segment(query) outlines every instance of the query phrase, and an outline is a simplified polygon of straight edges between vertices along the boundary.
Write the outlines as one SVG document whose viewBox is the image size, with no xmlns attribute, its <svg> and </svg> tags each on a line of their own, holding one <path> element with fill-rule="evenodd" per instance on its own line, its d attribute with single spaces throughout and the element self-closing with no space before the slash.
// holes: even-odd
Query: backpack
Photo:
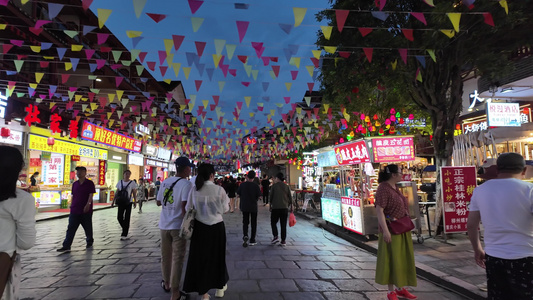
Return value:
<svg viewBox="0 0 533 300">
<path fill-rule="evenodd" d="M 183 178 L 180 178 L 174 182 L 170 187 L 169 189 L 165 189 L 164 194 L 163 205 L 166 206 L 166 203 L 169 202 L 172 204 L 174 203 L 173 196 L 173 189 L 176 184 Z"/>
<path fill-rule="evenodd" d="M 115 203 L 118 205 L 126 205 L 130 203 L 130 194 L 129 194 L 127 189 L 129 185 L 130 185 L 132 181 L 129 182 L 124 189 L 123 182 L 121 179 L 121 189 L 116 192 L 115 199 Z"/>
</svg>

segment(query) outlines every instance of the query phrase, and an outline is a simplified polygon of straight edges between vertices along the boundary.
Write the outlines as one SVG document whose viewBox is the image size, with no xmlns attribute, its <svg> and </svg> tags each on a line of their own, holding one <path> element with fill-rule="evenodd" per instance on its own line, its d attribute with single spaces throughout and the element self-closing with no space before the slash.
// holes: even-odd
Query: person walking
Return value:
<svg viewBox="0 0 533 300">
<path fill-rule="evenodd" d="M 467 224 L 468 236 L 474 250 L 475 261 L 481 267 L 486 269 L 487 278 L 488 298 L 494 300 L 515 299 L 520 300 L 533 299 L 533 184 L 521 180 L 527 171 L 523 156 L 517 153 L 504 153 L 498 156 L 496 163 L 498 175 L 496 179 L 492 179 L 475 188 L 471 199 Z M 482 246 L 479 237 L 479 224 L 483 222 L 485 250 Z"/>
<path fill-rule="evenodd" d="M 395 185 L 403 179 L 397 165 L 392 164 L 385 167 L 378 175 L 378 181 L 379 185 L 375 194 L 375 202 L 377 214 L 379 231 L 378 240 L 378 250 L 376 267 L 375 282 L 384 285 L 388 285 L 387 300 L 397 300 L 398 296 L 409 299 L 417 299 L 417 297 L 408 291 L 404 286 L 416 286 L 417 284 L 412 236 L 410 231 L 400 234 L 391 234 L 387 225 L 387 221 L 393 221 L 401 218 L 409 214 L 407 199 L 403 195 Z"/>
<path fill-rule="evenodd" d="M 281 236 L 281 246 L 286 246 L 286 232 L 289 209 L 291 213 L 293 210 L 293 204 L 291 192 L 289 186 L 284 183 L 284 175 L 280 171 L 274 179 L 274 183 L 271 188 L 269 197 L 271 217 L 271 225 L 273 237 L 271 244 L 277 244 L 279 241 L 277 225 L 278 221 L 280 222 Z"/>
<path fill-rule="evenodd" d="M 0 298 L 6 300 L 12 300 L 19 299 L 19 290 L 21 278 L 21 264 L 20 255 L 17 251 L 31 249 L 35 244 L 36 239 L 35 216 L 35 199 L 28 193 L 16 187 L 19 174 L 23 168 L 24 162 L 23 156 L 18 149 L 8 146 L 0 146 L 0 252 L 5 252 L 11 257 L 15 256 L 14 264 L 11 270 L 4 289 L 3 293 L 0 292 Z"/>
<path fill-rule="evenodd" d="M 144 179 L 142 178 L 140 178 L 136 193 L 137 193 L 136 197 L 139 207 L 139 212 L 137 213 L 142 213 L 142 209 L 143 203 L 144 202 L 148 200 L 148 189 L 147 184 L 146 184 Z"/>
<path fill-rule="evenodd" d="M 227 193 L 230 200 L 230 213 L 233 213 L 235 208 L 235 202 L 237 187 L 236 179 L 230 176 L 226 188 Z"/>
<path fill-rule="evenodd" d="M 136 206 L 136 193 L 137 185 L 134 181 L 130 180 L 131 173 L 130 169 L 123 172 L 123 179 L 118 182 L 116 186 L 117 190 L 111 206 L 113 207 L 115 204 L 118 206 L 117 219 L 122 229 L 121 240 L 126 240 L 130 238 L 128 235 L 129 231 L 132 206 L 132 204 L 134 209 Z"/>
<path fill-rule="evenodd" d="M 90 180 L 86 178 L 87 170 L 84 166 L 80 166 L 75 168 L 78 180 L 72 184 L 72 200 L 70 209 L 69 222 L 67 229 L 66 236 L 60 249 L 57 249 L 57 252 L 70 252 L 75 235 L 80 225 L 83 227 L 86 237 L 86 248 L 88 249 L 92 247 L 94 242 L 93 235 L 92 217 L 93 213 L 93 196 L 96 191 L 94 183 Z"/>
<path fill-rule="evenodd" d="M 171 177 L 162 182 L 156 199 L 157 205 L 162 207 L 159 223 L 159 227 L 161 236 L 161 268 L 163 278 L 161 282 L 161 287 L 167 292 L 172 292 L 171 299 L 178 299 L 182 300 L 186 299 L 186 295 L 180 291 L 180 286 L 187 241 L 179 236 L 182 221 L 185 214 L 185 208 L 191 189 L 192 191 L 193 185 L 188 179 L 194 166 L 187 157 L 179 157 L 175 162 L 177 172 L 175 177 Z"/>
<path fill-rule="evenodd" d="M 157 180 L 155 182 L 155 188 L 156 188 L 155 192 L 156 198 L 158 194 L 160 189 L 161 183 L 161 177 L 157 177 Z"/>
<path fill-rule="evenodd" d="M 197 211 L 194 223 L 194 230 L 190 242 L 189 254 L 184 283 L 184 288 L 185 292 L 196 292 L 200 294 L 204 300 L 210 298 L 208 291 L 213 288 L 217 289 L 215 295 L 217 297 L 223 297 L 226 289 L 229 278 L 226 263 L 226 233 L 222 215 L 225 212 L 229 210 L 229 199 L 223 188 L 214 184 L 215 169 L 213 165 L 209 164 L 201 164 L 198 169 L 198 175 L 195 182 L 195 187 L 189 195 L 186 208 L 188 210 L 193 206 Z"/>
<path fill-rule="evenodd" d="M 255 175 L 255 171 L 252 170 L 246 175 L 247 181 L 241 184 L 238 189 L 237 192 L 241 199 L 240 204 L 240 209 L 242 213 L 243 217 L 243 247 L 252 246 L 256 245 L 257 218 L 258 210 L 258 206 L 257 202 L 261 194 L 259 186 L 253 182 Z M 248 226 L 251 222 L 251 237 L 249 240 L 248 231 Z"/>
<path fill-rule="evenodd" d="M 270 181 L 268 177 L 268 175 L 264 175 L 264 176 L 261 182 L 262 192 L 263 201 L 263 205 L 266 206 L 269 202 L 269 197 Z"/>
</svg>

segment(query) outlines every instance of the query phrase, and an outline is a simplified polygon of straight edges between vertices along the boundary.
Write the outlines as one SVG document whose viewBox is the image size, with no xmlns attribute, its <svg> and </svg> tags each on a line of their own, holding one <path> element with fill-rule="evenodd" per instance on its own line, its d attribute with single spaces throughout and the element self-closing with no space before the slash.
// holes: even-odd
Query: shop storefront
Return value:
<svg viewBox="0 0 533 300">
<path fill-rule="evenodd" d="M 144 178 L 144 156 L 143 156 L 139 154 L 129 154 L 128 157 L 128 168 L 132 173 L 131 178 L 133 179 L 137 179 Z"/>
<path fill-rule="evenodd" d="M 125 153 L 109 150 L 109 155 L 107 171 L 106 176 L 106 185 L 111 189 L 115 189 L 117 183 L 121 180 L 123 176 L 123 172 L 128 169 L 127 163 L 128 161 L 128 155 Z M 137 177 L 131 177 L 131 179 L 135 179 Z"/>
<path fill-rule="evenodd" d="M 87 177 L 95 183 L 97 191 L 95 195 L 94 201 L 98 202 L 100 198 L 100 189 L 105 189 L 105 183 L 102 170 L 108 157 L 108 151 L 105 149 L 87 146 L 56 139 L 52 137 L 47 137 L 33 134 L 29 134 L 28 140 L 29 160 L 28 174 L 32 174 L 36 172 L 40 172 L 39 183 L 32 195 L 35 197 L 38 207 L 47 206 L 57 206 L 61 204 L 61 200 L 66 200 L 70 198 L 71 190 L 71 184 L 76 180 L 75 167 L 84 165 L 87 169 Z"/>
</svg>

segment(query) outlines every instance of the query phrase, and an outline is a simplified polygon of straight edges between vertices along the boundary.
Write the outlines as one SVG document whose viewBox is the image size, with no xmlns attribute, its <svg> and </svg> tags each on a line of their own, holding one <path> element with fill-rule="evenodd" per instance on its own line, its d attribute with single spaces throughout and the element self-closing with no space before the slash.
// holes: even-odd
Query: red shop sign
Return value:
<svg viewBox="0 0 533 300">
<path fill-rule="evenodd" d="M 472 166 L 465 167 L 442 167 L 441 172 L 442 192 L 444 204 L 444 225 L 446 233 L 467 232 L 467 222 L 470 202 L 473 192 L 477 185 L 476 178 L 476 167 Z"/>
<path fill-rule="evenodd" d="M 85 121 L 83 125 L 82 134 L 82 139 L 88 140 L 100 143 L 119 148 L 126 150 L 140 153 L 142 145 L 141 141 L 135 139 L 128 136 L 117 133 L 113 131 L 96 125 L 89 122 Z"/>
<path fill-rule="evenodd" d="M 365 141 L 361 140 L 353 143 L 345 144 L 335 147 L 335 153 L 337 161 L 339 165 L 346 165 L 364 163 L 369 163 L 370 159 Z"/>
<path fill-rule="evenodd" d="M 99 172 L 98 179 L 99 177 L 98 185 L 102 186 L 105 185 L 105 181 L 106 165 L 106 161 L 104 160 L 99 160 Z"/>
<path fill-rule="evenodd" d="M 372 139 L 373 153 L 375 163 L 392 162 L 407 161 L 411 161 L 415 159 L 414 144 L 413 137 L 396 137 L 394 138 L 380 138 Z"/>
</svg>

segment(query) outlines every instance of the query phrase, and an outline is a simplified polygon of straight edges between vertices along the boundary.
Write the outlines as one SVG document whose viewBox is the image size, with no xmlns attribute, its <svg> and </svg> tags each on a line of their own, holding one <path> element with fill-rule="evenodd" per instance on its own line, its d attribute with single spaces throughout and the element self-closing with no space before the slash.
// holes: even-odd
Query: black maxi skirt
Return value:
<svg viewBox="0 0 533 300">
<path fill-rule="evenodd" d="M 189 254 L 183 288 L 186 293 L 196 292 L 201 295 L 206 293 L 211 289 L 222 289 L 229 279 L 226 263 L 226 234 L 224 222 L 220 222 L 213 225 L 207 225 L 196 220 L 194 222 L 194 228 L 190 243 Z"/>
</svg>

